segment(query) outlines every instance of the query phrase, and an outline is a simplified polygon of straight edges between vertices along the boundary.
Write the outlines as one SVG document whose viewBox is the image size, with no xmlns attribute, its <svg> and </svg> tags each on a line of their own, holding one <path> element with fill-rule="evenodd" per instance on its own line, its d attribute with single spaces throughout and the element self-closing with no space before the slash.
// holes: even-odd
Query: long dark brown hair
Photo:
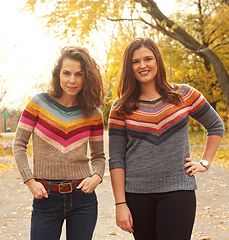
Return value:
<svg viewBox="0 0 229 240">
<path fill-rule="evenodd" d="M 118 94 L 119 100 L 115 108 L 116 111 L 121 114 L 130 114 L 138 108 L 138 102 L 141 92 L 140 83 L 135 79 L 132 64 L 132 58 L 134 51 L 142 47 L 145 47 L 151 50 L 155 56 L 158 70 L 155 79 L 155 86 L 157 91 L 161 96 L 163 100 L 173 104 L 177 105 L 182 101 L 180 96 L 171 85 L 167 82 L 165 69 L 162 57 L 160 52 L 156 44 L 149 38 L 137 38 L 131 42 L 127 47 L 124 53 L 122 70 L 118 88 Z"/>
<path fill-rule="evenodd" d="M 104 94 L 104 90 L 102 80 L 102 76 L 101 76 L 99 67 L 96 62 L 89 54 L 88 50 L 84 48 L 78 47 L 65 47 L 61 50 L 61 54 L 57 61 L 56 65 L 54 67 L 52 74 L 51 86 L 49 92 L 50 97 L 58 98 L 62 96 L 62 89 L 60 85 L 60 73 L 64 59 L 68 58 L 74 60 L 78 61 L 80 62 L 83 74 L 84 84 L 83 89 L 78 93 L 76 97 L 78 105 L 83 111 L 85 116 L 90 116 L 96 109 L 98 107 L 102 106 L 103 102 Z"/>
</svg>

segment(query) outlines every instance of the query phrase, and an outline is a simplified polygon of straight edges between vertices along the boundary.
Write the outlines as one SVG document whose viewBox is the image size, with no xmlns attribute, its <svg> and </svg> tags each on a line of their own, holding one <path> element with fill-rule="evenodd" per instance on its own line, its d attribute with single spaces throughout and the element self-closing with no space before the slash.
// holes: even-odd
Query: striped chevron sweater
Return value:
<svg viewBox="0 0 229 240">
<path fill-rule="evenodd" d="M 65 107 L 49 97 L 47 93 L 40 93 L 31 98 L 24 110 L 19 121 L 14 142 L 14 154 L 17 165 L 24 182 L 32 178 L 42 179 L 65 180 L 78 179 L 88 177 L 95 173 L 102 177 L 104 173 L 105 159 L 103 145 L 103 127 L 102 114 L 100 110 L 96 110 L 91 117 L 84 118 L 81 110 L 78 106 L 70 107 Z M 26 150 L 31 135 L 32 135 L 33 155 L 33 172 L 28 161 Z M 88 157 L 88 142 L 90 147 L 90 157 Z"/>
<path fill-rule="evenodd" d="M 165 102 L 160 99 L 153 101 L 147 101 L 139 100 L 139 108 L 130 115 L 118 115 L 114 109 L 111 110 L 109 120 L 109 156 L 110 154 L 109 164 L 110 170 L 117 168 L 121 168 L 125 169 L 125 184 L 126 192 L 141 193 L 153 193 L 174 191 L 181 190 L 196 190 L 196 184 L 195 177 L 186 176 L 183 166 L 185 157 L 190 155 L 190 151 L 188 135 L 188 121 L 190 116 L 202 124 L 207 131 L 209 135 L 218 135 L 222 136 L 224 131 L 224 126 L 220 117 L 210 105 L 200 92 L 188 85 L 183 84 L 177 86 L 182 98 L 182 103 L 178 106 Z"/>
</svg>

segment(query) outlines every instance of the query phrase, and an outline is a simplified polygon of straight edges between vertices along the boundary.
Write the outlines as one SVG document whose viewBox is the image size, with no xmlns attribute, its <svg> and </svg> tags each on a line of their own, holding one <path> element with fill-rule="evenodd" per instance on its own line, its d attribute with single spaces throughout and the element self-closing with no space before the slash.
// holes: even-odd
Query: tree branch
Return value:
<svg viewBox="0 0 229 240">
<path fill-rule="evenodd" d="M 198 52 L 200 48 L 201 50 L 202 44 L 197 41 L 185 31 L 171 20 L 164 15 L 157 6 L 155 2 L 151 0 L 145 1 L 147 0 L 137 0 L 141 5 L 149 11 L 148 13 L 154 18 L 154 19 L 159 21 L 160 25 L 164 25 L 168 28 L 172 30 L 170 33 L 170 36 L 172 36 L 177 40 L 181 42 L 184 46 L 194 52 Z"/>
<path fill-rule="evenodd" d="M 211 47 L 213 49 L 215 49 L 221 46 L 229 45 L 229 42 L 219 42 L 219 43 Z M 226 53 L 225 52 L 225 54 L 226 54 Z"/>
<path fill-rule="evenodd" d="M 209 33 L 207 39 L 207 43 L 209 41 L 211 37 L 218 29 L 218 28 L 223 21 L 226 13 L 223 14 L 219 17 L 217 19 L 217 23 L 214 22 L 214 27 L 212 27 L 212 29 Z"/>
<path fill-rule="evenodd" d="M 116 21 L 114 22 L 121 21 L 141 21 L 141 19 L 126 18 L 108 18 L 107 16 L 107 20 L 112 21 Z"/>
</svg>

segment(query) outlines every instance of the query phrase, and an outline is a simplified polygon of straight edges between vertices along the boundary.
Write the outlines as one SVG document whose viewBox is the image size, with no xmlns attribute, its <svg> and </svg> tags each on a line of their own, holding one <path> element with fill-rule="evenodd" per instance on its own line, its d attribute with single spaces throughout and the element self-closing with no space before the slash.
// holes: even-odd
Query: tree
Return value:
<svg viewBox="0 0 229 240">
<path fill-rule="evenodd" d="M 84 37 L 88 35 L 93 29 L 99 29 L 107 19 L 114 21 L 134 21 L 143 23 L 151 29 L 155 29 L 165 35 L 178 42 L 196 56 L 203 59 L 206 70 L 210 71 L 212 66 L 219 85 L 223 93 L 228 105 L 229 105 L 229 79 L 228 74 L 223 62 L 220 58 L 216 48 L 212 45 L 219 39 L 218 45 L 220 46 L 221 39 L 225 45 L 227 44 L 223 38 L 228 39 L 228 24 L 229 20 L 225 20 L 226 25 L 224 27 L 222 22 L 218 22 L 214 27 L 206 28 L 211 25 L 212 19 L 216 17 L 221 19 L 226 18 L 228 19 L 229 11 L 228 1 L 216 0 L 218 1 L 208 0 L 196 0 L 188 1 L 195 5 L 198 13 L 193 17 L 192 22 L 199 22 L 195 35 L 190 33 L 180 24 L 181 22 L 173 20 L 164 15 L 153 0 L 135 0 L 121 1 L 123 0 L 109 1 L 80 0 L 74 1 L 68 0 L 62 1 L 32 0 L 28 0 L 26 7 L 33 10 L 44 4 L 53 5 L 51 12 L 47 12 L 46 16 L 47 22 L 49 27 L 53 26 L 62 36 L 74 36 L 78 34 Z M 218 28 L 222 29 L 220 37 L 217 33 Z M 190 14 L 186 12 L 185 16 Z"/>
<path fill-rule="evenodd" d="M 169 37 L 162 37 L 158 43 L 163 56 L 167 71 L 168 80 L 171 82 L 181 83 L 185 82 L 200 90 L 214 108 L 218 110 L 218 106 L 220 102 L 225 103 L 224 98 L 214 73 L 213 69 L 211 67 L 210 71 L 206 70 L 203 60 L 199 57 L 194 54 L 191 54 L 183 47 L 177 42 L 168 38 Z M 226 103 L 225 105 L 224 111 L 226 111 Z"/>
<path fill-rule="evenodd" d="M 210 49 L 211 38 L 213 34 L 217 28 L 213 28 L 211 33 L 207 34 L 210 36 L 206 37 L 207 33 L 204 28 L 204 25 L 206 25 L 207 19 L 204 18 L 204 12 L 202 8 L 203 6 L 203 1 L 199 0 L 194 2 L 198 8 L 199 14 L 200 28 L 202 24 L 202 27 L 200 32 L 201 40 L 196 39 L 176 23 L 164 15 L 157 6 L 155 2 L 151 0 L 147 1 L 143 0 L 138 0 L 138 1 L 148 14 L 152 16 L 154 23 L 149 22 L 144 19 L 142 21 L 166 35 L 182 44 L 186 48 L 196 55 L 200 57 L 204 60 L 205 66 L 207 70 L 210 70 L 210 63 L 213 66 L 218 82 L 228 104 L 229 104 L 229 77 L 225 67 L 223 63 L 219 58 L 214 49 Z M 227 5 L 223 6 L 228 10 L 225 12 L 229 13 Z M 225 30 L 225 35 L 228 34 Z M 228 13 L 224 16 L 227 17 Z"/>
</svg>

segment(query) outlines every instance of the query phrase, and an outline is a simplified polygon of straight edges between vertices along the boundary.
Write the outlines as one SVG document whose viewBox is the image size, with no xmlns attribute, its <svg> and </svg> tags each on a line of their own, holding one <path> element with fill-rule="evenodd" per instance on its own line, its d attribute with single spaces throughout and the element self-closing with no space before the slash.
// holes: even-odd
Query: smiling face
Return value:
<svg viewBox="0 0 229 240">
<path fill-rule="evenodd" d="M 144 47 L 141 47 L 133 52 L 132 61 L 132 67 L 134 74 L 134 76 L 136 79 L 140 84 L 147 84 L 155 81 L 155 78 L 157 74 L 158 69 L 156 60 L 155 56 L 152 51 L 148 48 Z"/>
<path fill-rule="evenodd" d="M 63 61 L 62 66 L 60 70 L 60 86 L 62 90 L 62 97 L 65 98 L 73 97 L 75 98 L 78 93 L 83 89 L 84 82 L 83 73 L 80 62 L 69 58 L 65 58 Z"/>
</svg>

